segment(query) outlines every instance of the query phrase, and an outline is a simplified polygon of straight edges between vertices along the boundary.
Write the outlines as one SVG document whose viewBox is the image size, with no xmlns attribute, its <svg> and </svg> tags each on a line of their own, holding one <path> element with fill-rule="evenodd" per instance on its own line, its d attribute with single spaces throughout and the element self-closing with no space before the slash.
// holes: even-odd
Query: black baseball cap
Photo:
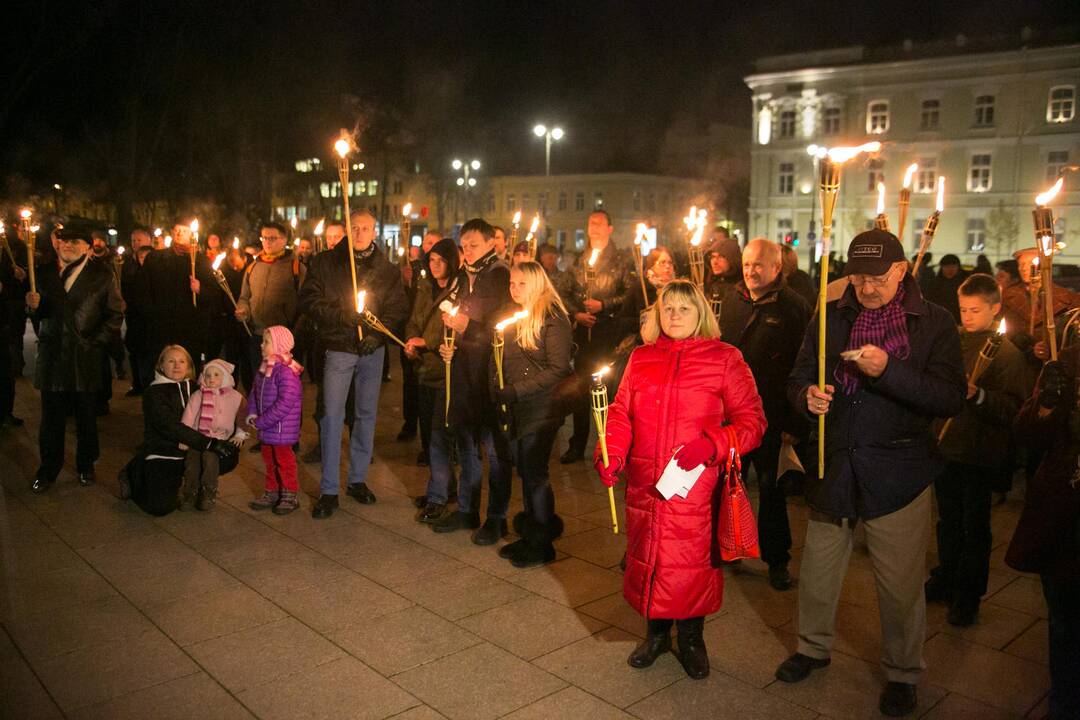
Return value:
<svg viewBox="0 0 1080 720">
<path fill-rule="evenodd" d="M 92 233 L 97 229 L 93 224 L 79 221 L 72 221 L 60 227 L 56 232 L 57 239 L 71 241 L 81 240 L 91 245 Z"/>
<path fill-rule="evenodd" d="M 848 248 L 845 270 L 848 275 L 854 274 L 876 276 L 884 275 L 895 262 L 906 261 L 902 244 L 896 236 L 889 232 L 875 228 L 859 234 L 851 242 Z"/>
</svg>

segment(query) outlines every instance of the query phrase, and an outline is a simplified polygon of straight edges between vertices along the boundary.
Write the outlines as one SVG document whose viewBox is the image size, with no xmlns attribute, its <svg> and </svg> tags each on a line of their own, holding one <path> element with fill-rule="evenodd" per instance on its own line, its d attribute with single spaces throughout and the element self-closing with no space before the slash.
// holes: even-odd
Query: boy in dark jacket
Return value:
<svg viewBox="0 0 1080 720">
<path fill-rule="evenodd" d="M 972 370 L 988 340 L 995 340 L 996 319 L 1001 311 L 1001 295 L 995 280 L 990 275 L 977 274 L 969 277 L 957 290 L 959 311 L 962 327 L 960 338 L 966 372 L 969 379 L 964 409 L 947 426 L 940 420 L 935 426 L 940 452 L 946 462 L 944 472 L 936 479 L 935 490 L 939 512 L 937 527 L 939 566 L 934 569 L 925 587 L 926 597 L 929 602 L 950 602 L 948 621 L 955 626 L 968 626 L 975 623 L 981 596 L 986 593 L 991 545 L 990 513 L 992 485 L 989 479 L 996 475 L 1009 450 L 1009 431 L 1027 391 L 1023 355 L 1004 336 L 993 360 L 974 385 L 971 381 Z"/>
</svg>

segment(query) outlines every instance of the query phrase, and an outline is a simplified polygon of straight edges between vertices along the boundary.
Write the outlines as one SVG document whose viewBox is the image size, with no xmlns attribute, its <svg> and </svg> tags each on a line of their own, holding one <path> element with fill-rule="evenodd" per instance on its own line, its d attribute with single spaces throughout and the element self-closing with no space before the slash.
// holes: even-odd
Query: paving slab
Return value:
<svg viewBox="0 0 1080 720">
<path fill-rule="evenodd" d="M 480 643 L 481 639 L 419 605 L 370 620 L 361 621 L 331 633 L 330 639 L 356 657 L 386 676 L 391 676 L 457 652 Z"/>
</svg>

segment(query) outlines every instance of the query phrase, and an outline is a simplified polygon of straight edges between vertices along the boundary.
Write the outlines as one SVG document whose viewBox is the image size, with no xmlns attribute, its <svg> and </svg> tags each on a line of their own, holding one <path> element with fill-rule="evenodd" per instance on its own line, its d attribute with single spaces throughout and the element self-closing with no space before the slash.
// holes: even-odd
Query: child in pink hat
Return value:
<svg viewBox="0 0 1080 720">
<path fill-rule="evenodd" d="M 204 436 L 220 440 L 228 440 L 238 449 L 249 436 L 237 426 L 237 420 L 242 417 L 244 398 L 234 387 L 233 365 L 221 359 L 215 359 L 206 363 L 199 378 L 200 388 L 191 394 L 182 417 L 183 424 L 198 431 Z M 209 511 L 215 503 L 219 476 L 232 470 L 237 462 L 237 451 L 224 457 L 213 451 L 188 448 L 186 452 L 184 478 L 179 501 L 180 510 L 189 509 L 193 503 L 201 511 Z"/>
<path fill-rule="evenodd" d="M 257 510 L 272 509 L 275 514 L 285 515 L 299 508 L 296 460 L 292 446 L 298 442 L 300 433 L 303 393 L 300 377 L 303 367 L 294 360 L 291 351 L 294 345 L 293 334 L 285 326 L 273 326 L 264 331 L 261 349 L 263 359 L 256 375 L 248 400 L 247 423 L 258 430 L 262 454 L 266 467 L 265 489 L 263 495 L 249 504 L 251 508 Z"/>
</svg>

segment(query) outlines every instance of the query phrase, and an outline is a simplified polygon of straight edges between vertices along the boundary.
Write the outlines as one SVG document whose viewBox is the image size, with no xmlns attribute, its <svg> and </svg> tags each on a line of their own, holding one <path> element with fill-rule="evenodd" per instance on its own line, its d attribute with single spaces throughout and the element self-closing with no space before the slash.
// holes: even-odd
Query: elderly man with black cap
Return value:
<svg viewBox="0 0 1080 720">
<path fill-rule="evenodd" d="M 926 301 L 908 271 L 901 243 L 893 234 L 877 229 L 858 234 L 849 245 L 847 271 L 850 282 L 840 299 L 826 303 L 826 386 L 817 387 L 819 315 L 811 322 L 787 386 L 792 404 L 809 417 L 826 416 L 825 477 L 810 486 L 806 497 L 811 509 L 800 573 L 797 652 L 777 668 L 776 677 L 785 682 L 797 682 L 830 663 L 837 606 L 858 523 L 863 522 L 876 584 L 882 629 L 883 661 L 887 682 L 878 707 L 887 716 L 906 715 L 917 706 L 916 686 L 924 668 L 922 657 L 926 620 L 924 590 L 926 549 L 931 526 L 931 484 L 943 462 L 935 456 L 931 436 L 932 420 L 957 415 L 964 407 L 967 385 L 959 338 L 953 319 L 945 309 Z"/>
<path fill-rule="evenodd" d="M 102 367 L 109 343 L 119 332 L 122 321 L 120 293 L 112 269 L 105 264 L 89 261 L 91 228 L 70 222 L 58 233 L 57 262 L 43 264 L 37 272 L 38 293 L 26 293 L 26 304 L 32 319 L 40 323 L 35 385 L 41 392 L 42 412 L 39 436 L 41 464 L 30 487 L 35 494 L 45 492 L 54 482 L 62 467 L 64 455 L 66 412 L 68 407 L 74 407 L 77 439 L 76 464 L 79 484 L 86 487 L 94 482 L 94 464 L 100 454 L 95 408 L 96 393 L 102 388 Z"/>
</svg>

